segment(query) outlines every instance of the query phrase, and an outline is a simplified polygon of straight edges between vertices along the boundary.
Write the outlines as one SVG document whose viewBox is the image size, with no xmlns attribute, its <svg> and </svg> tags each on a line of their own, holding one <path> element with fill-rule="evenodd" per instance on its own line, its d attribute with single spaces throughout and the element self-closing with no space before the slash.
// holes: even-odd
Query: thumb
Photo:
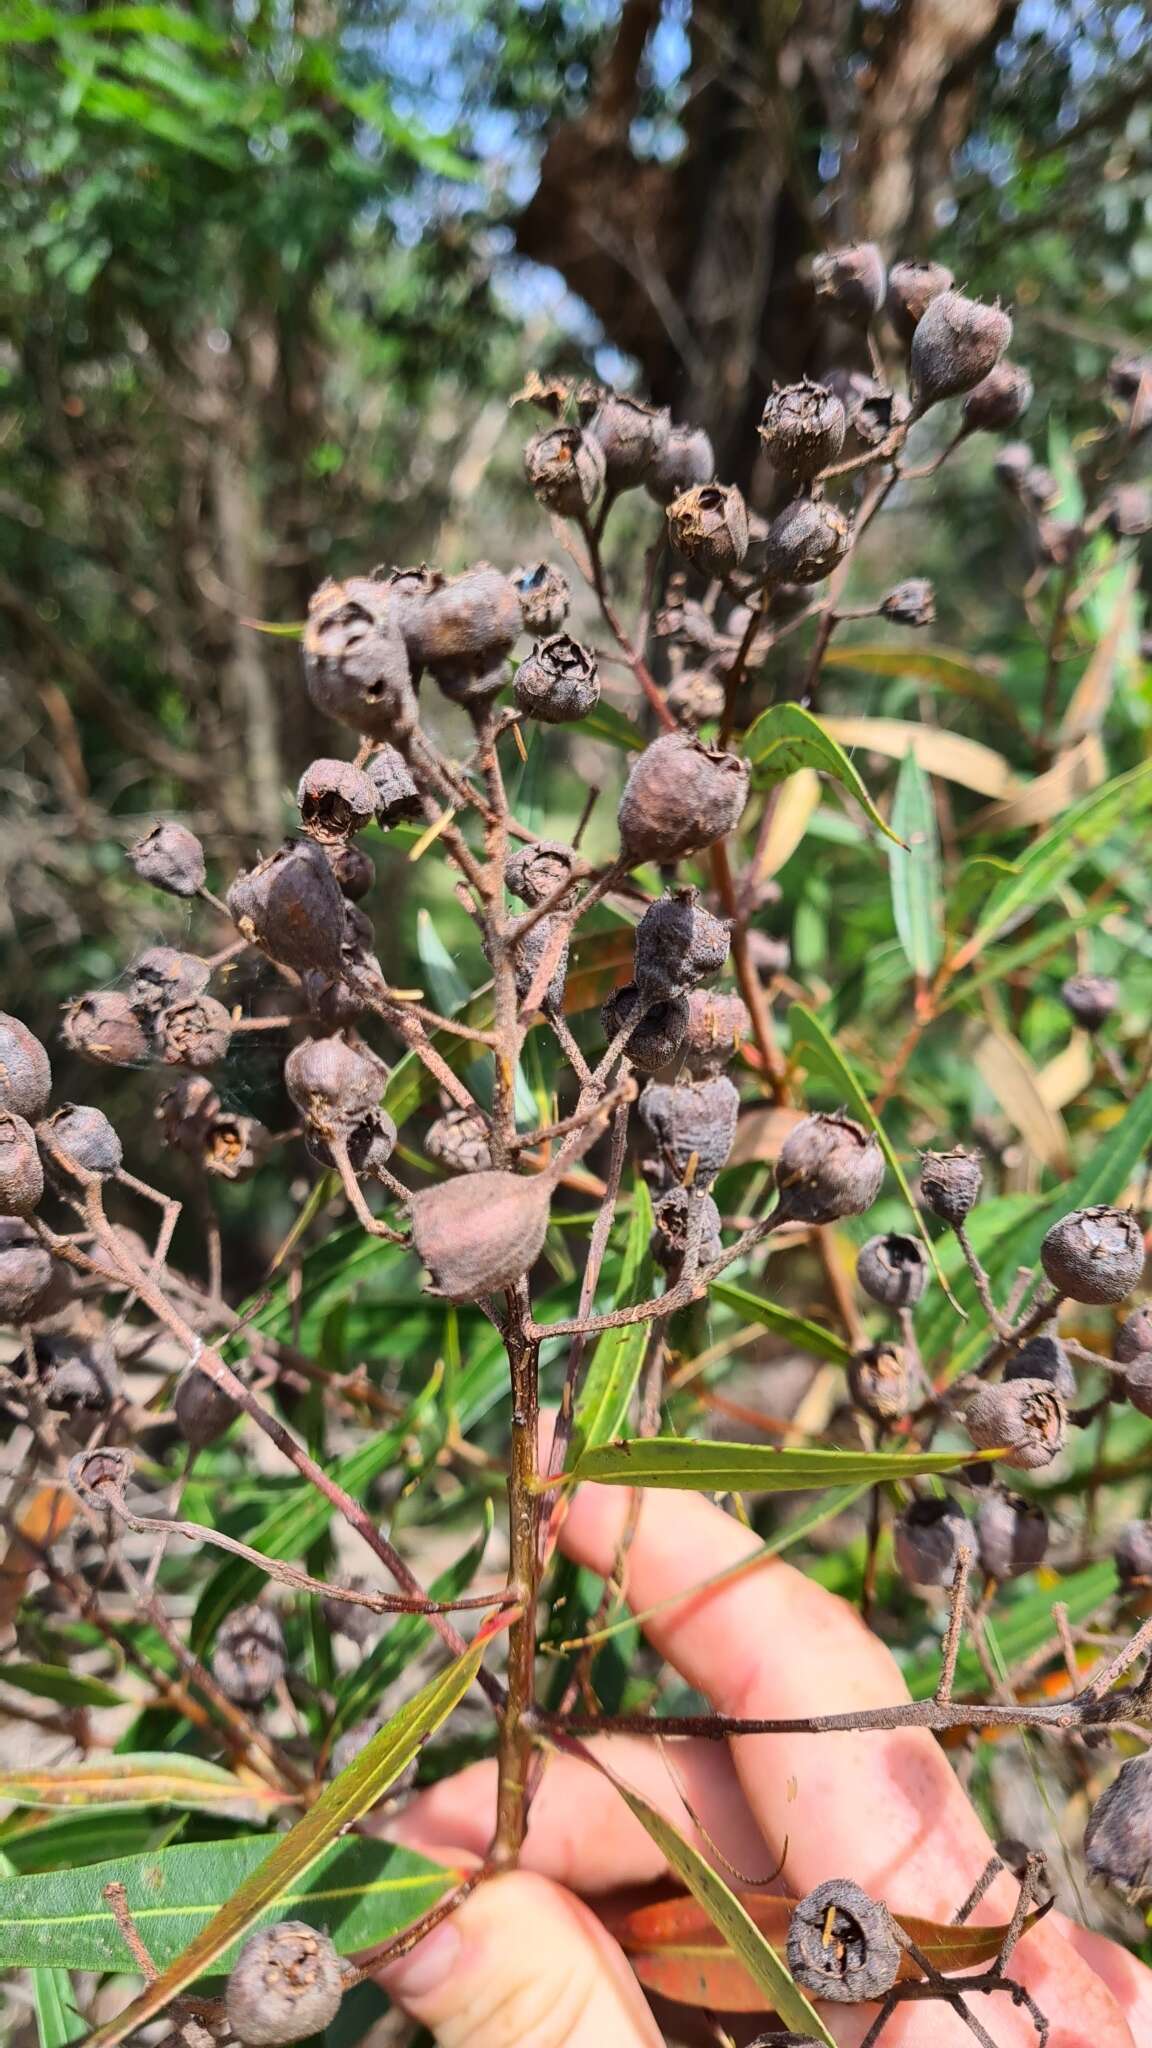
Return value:
<svg viewBox="0 0 1152 2048">
<path fill-rule="evenodd" d="M 408 1955 L 379 1975 L 382 1986 L 409 2014 L 430 2029 L 441 2048 L 607 2048 L 660 2048 L 662 2037 L 621 1951 L 593 1915 L 572 1895 L 550 1881 L 528 1873 L 512 1872 L 486 1882 Z"/>
</svg>

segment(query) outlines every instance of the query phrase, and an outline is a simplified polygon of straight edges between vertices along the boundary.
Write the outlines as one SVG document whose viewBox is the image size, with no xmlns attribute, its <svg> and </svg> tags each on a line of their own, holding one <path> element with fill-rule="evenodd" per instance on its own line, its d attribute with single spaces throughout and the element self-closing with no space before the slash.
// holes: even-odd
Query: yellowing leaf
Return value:
<svg viewBox="0 0 1152 2048">
<path fill-rule="evenodd" d="M 1070 1156 L 1068 1134 L 1060 1113 L 1045 1100 L 1035 1066 L 1019 1043 L 1004 1033 L 992 1031 L 983 1039 L 975 1054 L 975 1066 L 1036 1159 L 1057 1172 L 1068 1172 Z"/>
<path fill-rule="evenodd" d="M 1001 832 L 1045 824 L 1060 816 L 1074 799 L 1100 786 L 1105 780 L 1107 768 L 1102 748 L 1096 734 L 1090 734 L 1060 756 L 1047 771 L 1005 802 L 992 805 L 979 813 L 969 828 L 975 832 Z"/>
<path fill-rule="evenodd" d="M 946 730 L 909 721 L 855 717 L 833 717 L 825 721 L 828 730 L 844 747 L 858 747 L 899 759 L 911 751 L 925 771 L 989 797 L 1006 798 L 1025 786 L 1004 757 L 982 743 Z"/>
<path fill-rule="evenodd" d="M 762 882 L 776 874 L 785 864 L 802 840 L 808 824 L 820 801 L 822 785 L 814 768 L 801 768 L 780 788 L 756 869 L 757 879 Z"/>
</svg>

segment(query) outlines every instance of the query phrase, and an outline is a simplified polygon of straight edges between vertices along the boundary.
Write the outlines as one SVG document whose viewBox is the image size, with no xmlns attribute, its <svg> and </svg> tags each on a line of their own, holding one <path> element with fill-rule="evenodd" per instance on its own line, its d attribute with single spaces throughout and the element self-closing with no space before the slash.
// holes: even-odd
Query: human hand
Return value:
<svg viewBox="0 0 1152 2048">
<path fill-rule="evenodd" d="M 647 2048 L 663 2038 L 621 1951 L 581 1900 L 667 1875 L 661 1853 L 604 1776 L 574 1758 L 552 1759 L 532 1806 L 521 1869 L 481 1885 L 455 1915 L 383 1978 L 390 1993 L 447 2048 Z M 949 1921 L 987 1864 L 992 1845 L 940 1747 L 923 1729 L 881 1733 L 742 1737 L 728 1745 L 699 1739 L 675 1744 L 677 1774 L 706 1832 L 735 1867 L 755 1874 L 784 1860 L 782 1881 L 797 1897 L 830 1877 L 850 1877 L 894 1910 Z M 767 1560 L 728 1584 L 685 1596 L 645 1624 L 651 1643 L 720 1712 L 743 1717 L 782 1718 L 891 1705 L 908 1697 L 894 1658 L 849 1606 L 780 1560 Z M 1010 1966 L 1050 2022 L 1049 2048 L 1152 2048 L 1152 1973 L 1120 1947 L 1053 1912 L 1023 1937 Z M 644 1611 L 738 1562 L 758 1546 L 756 1536 L 698 1495 L 646 1491 L 625 1567 L 628 1597 Z M 496 1766 L 484 1762 L 420 1795 L 391 1831 L 433 1855 L 484 1855 L 492 1835 Z M 560 1538 L 566 1554 L 604 1576 L 612 1574 L 630 1508 L 627 1491 L 586 1486 L 575 1496 Z M 702 1848 L 654 1740 L 605 1736 L 589 1746 Z M 904 2006 L 884 2030 L 882 2048 L 973 2048 L 976 2037 L 948 2007 Z M 1038 2048 L 1030 2016 L 999 1993 L 975 2001 L 979 2022 L 998 2048 Z M 824 2017 L 841 2048 L 858 2048 L 876 2008 L 823 2007 Z M 1002 1874 L 971 1917 L 988 1925 L 1010 1919 L 1018 1886 Z"/>
</svg>

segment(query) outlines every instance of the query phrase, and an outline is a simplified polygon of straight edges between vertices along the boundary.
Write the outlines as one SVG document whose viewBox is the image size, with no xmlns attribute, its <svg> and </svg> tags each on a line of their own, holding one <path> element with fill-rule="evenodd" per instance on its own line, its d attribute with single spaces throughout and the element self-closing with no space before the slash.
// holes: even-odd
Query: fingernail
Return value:
<svg viewBox="0 0 1152 2048">
<path fill-rule="evenodd" d="M 381 1982 L 386 1990 L 403 2002 L 417 2000 L 430 1994 L 452 1973 L 458 1962 L 462 1946 L 460 1934 L 450 1919 L 434 1930 L 409 1953 L 380 1973 Z"/>
</svg>

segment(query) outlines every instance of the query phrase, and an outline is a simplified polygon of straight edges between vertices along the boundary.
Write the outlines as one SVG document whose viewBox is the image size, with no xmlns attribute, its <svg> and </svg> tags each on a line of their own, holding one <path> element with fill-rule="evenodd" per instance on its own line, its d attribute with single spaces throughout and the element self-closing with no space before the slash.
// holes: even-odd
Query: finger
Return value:
<svg viewBox="0 0 1152 2048">
<path fill-rule="evenodd" d="M 617 1945 L 580 1901 L 543 1878 L 517 1871 L 485 1883 L 404 1959 L 379 1975 L 385 1990 L 413 2017 L 430 2029 L 441 2048 L 608 2048 L 660 2048 L 661 2037 L 637 1983 Z"/>
<path fill-rule="evenodd" d="M 1052 1915 L 1060 1931 L 1074 1949 L 1094 1970 L 1108 1988 L 1123 2012 L 1139 2048 L 1152 2048 L 1152 1971 L 1116 1942 L 1083 1927 L 1061 1915 Z"/>
<path fill-rule="evenodd" d="M 789 1841 L 785 1876 L 799 1894 L 830 1876 L 851 1876 L 896 1910 L 947 1921 L 987 1863 L 991 1842 L 933 1737 L 921 1729 L 856 1734 L 742 1737 L 733 1746 L 736 1767 L 754 1815 L 774 1849 Z M 894 1658 L 846 1603 L 778 1560 L 769 1560 L 728 1584 L 690 1595 L 652 1618 L 645 1629 L 658 1650 L 722 1712 L 749 1718 L 800 1718 L 819 1712 L 895 1705 L 909 1696 Z M 644 1494 L 626 1565 L 628 1598 L 638 1611 L 655 1606 L 746 1557 L 758 1547 L 756 1536 L 698 1495 L 650 1489 Z M 1089 2018 L 1098 2033 L 1096 2048 L 1117 2048 L 1132 2041 L 1119 2007 L 1092 1966 L 1046 1923 L 1029 1935 L 1019 1951 L 1019 1973 L 1054 2024 L 1050 2048 L 1082 2048 Z M 629 1492 L 588 1486 L 577 1492 L 560 1539 L 567 1554 L 605 1576 L 613 1572 L 630 1513 Z M 986 1923 L 1011 1916 L 1017 1886 L 1001 1877 L 974 1916 Z M 1005 2042 L 1028 2039 L 1021 2012 L 1000 2019 Z"/>
<path fill-rule="evenodd" d="M 610 1782 L 592 1767 L 570 1756 L 552 1756 L 530 1808 L 522 1865 L 589 1895 L 656 1880 L 668 1871 L 662 1854 Z M 774 1862 L 751 1815 L 729 1752 L 720 1744 L 697 1742 L 674 1745 L 675 1781 L 657 1744 L 638 1738 L 592 1738 L 587 1746 L 682 1831 L 712 1861 L 716 1853 L 752 1883 L 763 1883 Z M 484 1856 L 493 1835 L 497 1779 L 495 1762 L 485 1760 L 419 1794 L 388 1826 L 389 1837 L 434 1854 L 460 1850 Z M 704 1832 L 693 1824 L 676 1783 L 677 1779 Z"/>
</svg>

